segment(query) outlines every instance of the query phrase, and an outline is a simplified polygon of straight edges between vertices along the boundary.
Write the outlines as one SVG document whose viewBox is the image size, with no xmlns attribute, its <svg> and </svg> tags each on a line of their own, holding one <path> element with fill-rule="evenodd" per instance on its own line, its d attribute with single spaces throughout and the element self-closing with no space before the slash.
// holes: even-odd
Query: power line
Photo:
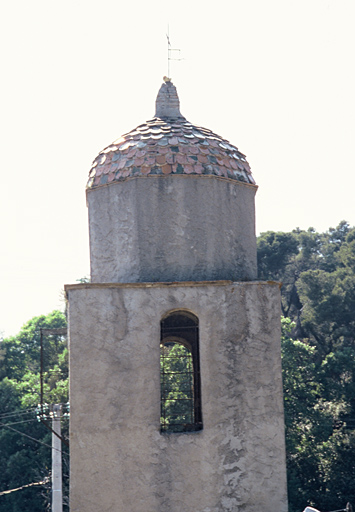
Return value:
<svg viewBox="0 0 355 512">
<path fill-rule="evenodd" d="M 30 484 L 24 485 L 20 487 L 14 489 L 3 491 L 0 492 L 0 496 L 12 493 L 22 489 L 34 486 L 44 485 L 50 481 L 48 476 L 43 481 L 39 482 L 34 482 Z"/>
<path fill-rule="evenodd" d="M 4 417 L 0 416 L 0 421 L 20 421 L 32 418 L 35 418 L 35 416 L 32 411 L 32 413 L 29 413 L 21 415 L 16 415 L 6 416 Z"/>
<path fill-rule="evenodd" d="M 17 422 L 8 423 L 4 424 L 4 425 L 8 426 L 13 425 L 25 423 L 37 421 L 36 418 L 30 418 L 26 420 L 17 421 Z"/>
<path fill-rule="evenodd" d="M 34 438 L 23 432 L 17 430 L 12 427 L 2 423 L 0 423 L 0 426 L 7 428 L 8 428 L 13 431 L 30 439 L 40 444 L 50 448 L 51 450 L 52 448 L 52 446 L 39 440 Z M 61 451 L 60 449 L 59 451 Z M 64 451 L 63 453 L 65 453 Z"/>
<path fill-rule="evenodd" d="M 3 418 L 10 416 L 17 415 L 25 414 L 29 414 L 38 410 L 38 406 L 33 406 L 33 407 L 25 409 L 20 409 L 12 411 L 1 413 L 0 411 L 0 419 Z M 64 403 L 59 403 L 59 405 L 67 406 L 68 402 L 62 402 Z M 47 404 L 42 404 L 45 405 Z"/>
<path fill-rule="evenodd" d="M 8 418 L 8 417 L 12 416 L 29 414 L 33 412 L 35 412 L 36 408 L 35 407 L 31 409 L 21 410 L 11 412 L 0 414 L 0 419 Z"/>
</svg>

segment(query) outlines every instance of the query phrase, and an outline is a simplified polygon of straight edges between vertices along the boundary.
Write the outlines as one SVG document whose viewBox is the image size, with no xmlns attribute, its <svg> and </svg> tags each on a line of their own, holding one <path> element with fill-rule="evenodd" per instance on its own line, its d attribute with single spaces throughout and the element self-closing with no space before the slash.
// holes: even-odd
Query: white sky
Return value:
<svg viewBox="0 0 355 512">
<path fill-rule="evenodd" d="M 11 0 L 0 5 L 1 90 L 0 137 L 1 142 L 0 237 L 2 245 L 0 253 L 0 329 L 5 335 L 14 334 L 33 316 L 47 313 L 63 305 L 61 294 L 64 285 L 89 274 L 89 256 L 85 186 L 91 162 L 99 151 L 118 137 L 154 115 L 155 98 L 167 69 L 167 26 L 169 22 L 172 47 L 181 49 L 182 62 L 172 62 L 171 75 L 179 93 L 182 114 L 191 122 L 208 128 L 228 139 L 246 154 L 259 188 L 257 195 L 257 232 L 314 227 L 321 232 L 344 220 L 355 226 L 354 190 L 355 88 L 354 54 L 355 46 L 355 0 L 258 0 L 180 1 L 42 0 Z"/>
</svg>

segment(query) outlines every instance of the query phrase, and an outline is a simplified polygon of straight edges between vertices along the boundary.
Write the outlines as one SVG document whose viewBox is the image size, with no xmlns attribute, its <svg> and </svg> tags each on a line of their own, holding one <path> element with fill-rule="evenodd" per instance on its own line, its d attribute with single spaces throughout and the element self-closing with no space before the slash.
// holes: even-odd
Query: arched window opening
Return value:
<svg viewBox="0 0 355 512">
<path fill-rule="evenodd" d="M 202 429 L 201 390 L 200 378 L 199 347 L 198 318 L 190 312 L 178 311 L 170 314 L 161 321 L 161 354 L 160 358 L 161 376 L 161 432 L 182 432 L 197 431 Z"/>
</svg>

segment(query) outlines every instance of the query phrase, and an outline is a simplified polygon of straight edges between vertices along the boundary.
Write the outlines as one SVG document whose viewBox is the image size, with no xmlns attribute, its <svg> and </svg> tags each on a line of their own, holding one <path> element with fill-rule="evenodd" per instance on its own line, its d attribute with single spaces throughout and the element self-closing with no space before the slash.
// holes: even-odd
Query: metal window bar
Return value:
<svg viewBox="0 0 355 512">
<path fill-rule="evenodd" d="M 194 326 L 190 325 L 192 326 L 168 326 L 163 328 L 164 333 L 167 331 L 176 331 L 187 330 L 196 331 L 198 330 L 198 326 Z"/>
<path fill-rule="evenodd" d="M 193 366 L 193 357 L 191 351 L 182 344 L 173 341 L 161 346 L 161 359 L 162 363 L 161 374 L 161 416 L 163 420 L 161 424 L 161 430 L 173 432 L 199 430 L 201 427 L 195 423 L 195 412 L 194 379 L 196 378 Z M 175 355 L 170 353 L 172 349 L 177 346 L 183 347 L 189 353 Z M 178 362 L 182 361 L 186 368 L 176 370 L 169 367 L 170 363 Z M 174 393 L 176 395 L 171 397 L 170 393 Z M 179 376 L 184 378 L 176 379 Z"/>
<path fill-rule="evenodd" d="M 202 429 L 202 420 L 201 401 L 198 335 L 199 330 L 198 323 L 198 318 L 181 311 L 176 311 L 164 319 L 161 323 L 161 432 L 188 432 Z M 171 353 L 171 349 L 177 345 L 185 349 L 185 354 L 180 353 L 176 355 Z M 179 367 L 179 360 L 185 368 Z"/>
</svg>

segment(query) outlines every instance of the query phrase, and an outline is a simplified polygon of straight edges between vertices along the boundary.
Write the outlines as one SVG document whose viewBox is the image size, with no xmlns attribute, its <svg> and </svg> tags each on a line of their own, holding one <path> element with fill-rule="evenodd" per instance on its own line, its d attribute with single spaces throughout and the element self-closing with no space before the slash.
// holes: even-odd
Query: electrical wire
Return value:
<svg viewBox="0 0 355 512">
<path fill-rule="evenodd" d="M 30 484 L 24 485 L 20 487 L 14 489 L 3 491 L 0 492 L 0 496 L 12 493 L 22 489 L 34 486 L 38 486 L 47 484 L 50 481 L 48 477 L 43 480 L 44 481 L 38 482 L 34 482 Z"/>
<path fill-rule="evenodd" d="M 39 421 L 35 418 L 30 418 L 26 420 L 16 421 L 18 422 L 7 423 L 3 425 L 9 426 L 13 425 L 26 423 L 30 422 Z"/>
<path fill-rule="evenodd" d="M 31 409 L 30 409 L 14 411 L 12 412 L 0 414 L 0 419 L 4 419 L 13 416 L 20 415 L 24 415 L 29 414 L 35 412 L 36 408 L 35 407 Z"/>
<path fill-rule="evenodd" d="M 7 428 L 32 440 L 51 449 L 52 449 L 52 446 L 39 440 L 32 437 L 25 433 L 13 428 L 12 427 L 2 423 L 0 423 L 0 426 Z M 68 453 L 67 452 L 63 452 L 61 449 L 53 448 L 55 450 L 65 454 L 68 455 Z"/>
<path fill-rule="evenodd" d="M 0 420 L 2 419 L 6 419 L 12 416 L 21 415 L 25 415 L 29 414 L 34 413 L 38 410 L 38 406 L 34 406 L 34 407 L 26 409 L 17 410 L 9 412 L 0 413 Z M 68 402 L 64 402 L 66 403 L 58 403 L 58 405 L 67 406 L 68 406 Z"/>
</svg>

